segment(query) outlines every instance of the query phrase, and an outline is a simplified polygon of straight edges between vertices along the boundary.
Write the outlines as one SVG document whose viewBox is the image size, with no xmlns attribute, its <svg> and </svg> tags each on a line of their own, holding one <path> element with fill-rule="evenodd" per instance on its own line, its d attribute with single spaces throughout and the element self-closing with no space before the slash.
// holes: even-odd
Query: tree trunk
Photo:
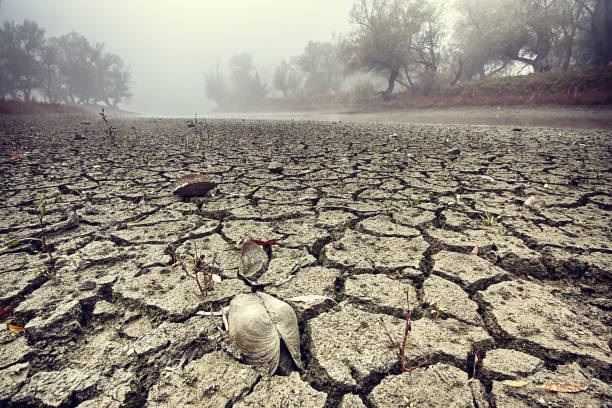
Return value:
<svg viewBox="0 0 612 408">
<path fill-rule="evenodd" d="M 391 99 L 391 95 L 393 91 L 395 82 L 397 77 L 399 73 L 399 69 L 395 68 L 390 73 L 390 75 L 388 81 L 388 86 L 386 90 L 382 93 L 382 96 L 384 101 L 388 101 Z"/>
<path fill-rule="evenodd" d="M 593 17 L 591 25 L 592 31 L 592 37 L 594 42 L 595 60 L 595 64 L 602 65 L 606 64 L 612 60 L 612 0 L 598 0 L 594 9 Z"/>
</svg>

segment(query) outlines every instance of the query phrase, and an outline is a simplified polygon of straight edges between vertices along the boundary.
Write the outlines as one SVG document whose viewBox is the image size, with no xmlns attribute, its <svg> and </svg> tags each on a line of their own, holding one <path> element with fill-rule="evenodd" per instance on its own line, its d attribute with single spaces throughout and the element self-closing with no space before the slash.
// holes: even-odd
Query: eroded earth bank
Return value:
<svg viewBox="0 0 612 408">
<path fill-rule="evenodd" d="M 111 120 L 113 138 L 99 118 L 5 118 L 0 119 L 1 154 L 0 253 L 0 304 L 3 322 L 0 344 L 0 405 L 12 407 L 338 407 L 607 407 L 612 404 L 611 281 L 612 138 L 608 131 L 531 128 L 408 125 L 272 121 L 212 121 L 189 128 L 186 120 Z M 197 312 L 219 311 L 238 293 L 262 291 L 289 302 L 298 315 L 304 371 L 268 377 L 246 364 L 222 327 L 221 318 Z M 267 269 L 254 286 L 238 276 L 241 236 L 265 241 L 276 239 Z M 185 201 L 172 196 L 174 181 L 190 173 L 205 174 L 220 186 L 210 194 Z M 174 252 L 190 267 L 217 261 L 220 278 L 204 296 L 177 263 Z M 404 337 L 408 308 L 412 312 L 411 329 L 406 337 L 404 373 L 397 353 Z M 40 216 L 43 220 L 45 244 L 41 242 Z M 574 392 L 555 392 L 569 384 Z"/>
</svg>

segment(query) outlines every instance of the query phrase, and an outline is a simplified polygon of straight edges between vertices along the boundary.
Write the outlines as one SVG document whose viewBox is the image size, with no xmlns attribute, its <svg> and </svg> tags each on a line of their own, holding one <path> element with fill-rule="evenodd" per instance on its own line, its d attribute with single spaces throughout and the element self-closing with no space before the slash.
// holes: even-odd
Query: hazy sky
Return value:
<svg viewBox="0 0 612 408">
<path fill-rule="evenodd" d="M 35 20 L 51 37 L 75 31 L 85 36 L 92 42 L 104 42 L 108 51 L 119 55 L 131 69 L 133 99 L 120 105 L 124 108 L 145 114 L 190 116 L 210 110 L 215 105 L 205 98 L 204 75 L 213 69 L 219 60 L 224 68 L 230 56 L 244 52 L 252 53 L 255 64 L 270 83 L 274 67 L 282 60 L 301 53 L 309 40 L 329 41 L 334 33 L 345 33 L 350 29 L 349 14 L 354 0 L 85 0 L 1 0 L 0 19 L 20 23 L 25 19 Z"/>
</svg>

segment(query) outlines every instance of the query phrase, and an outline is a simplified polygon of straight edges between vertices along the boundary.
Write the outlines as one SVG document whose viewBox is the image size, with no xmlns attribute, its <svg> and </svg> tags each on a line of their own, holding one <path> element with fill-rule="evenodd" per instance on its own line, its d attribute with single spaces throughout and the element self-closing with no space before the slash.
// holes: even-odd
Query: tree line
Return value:
<svg viewBox="0 0 612 408">
<path fill-rule="evenodd" d="M 612 0 L 460 0 L 444 3 L 427 0 L 356 0 L 350 15 L 352 30 L 328 42 L 310 42 L 301 55 L 282 61 L 275 69 L 271 86 L 266 84 L 254 67 L 251 55 L 243 54 L 241 58 L 250 62 L 241 68 L 230 62 L 232 73 L 228 84 L 219 69 L 206 77 L 206 95 L 221 107 L 249 106 L 252 102 L 267 95 L 272 86 L 286 97 L 325 95 L 338 92 L 346 78 L 355 73 L 369 72 L 385 80 L 387 86 L 379 93 L 388 101 L 397 84 L 404 89 L 426 94 L 455 83 L 528 72 L 562 72 L 590 66 L 609 64 L 612 60 Z M 236 72 L 243 78 L 237 82 Z"/>
<path fill-rule="evenodd" d="M 103 43 L 92 44 L 83 36 L 75 32 L 56 37 L 46 37 L 45 32 L 36 22 L 27 19 L 21 24 L 6 21 L 0 29 L 0 99 L 18 99 L 26 102 L 41 101 L 52 103 L 91 104 L 104 103 L 108 106 L 115 106 L 121 101 L 130 97 L 130 72 L 118 55 L 106 51 Z"/>
</svg>

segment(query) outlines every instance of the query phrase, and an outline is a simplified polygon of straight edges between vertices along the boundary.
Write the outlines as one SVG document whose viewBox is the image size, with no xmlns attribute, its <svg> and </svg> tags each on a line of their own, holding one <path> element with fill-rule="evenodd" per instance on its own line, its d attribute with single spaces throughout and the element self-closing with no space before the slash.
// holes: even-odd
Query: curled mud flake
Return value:
<svg viewBox="0 0 612 408">
<path fill-rule="evenodd" d="M 177 180 L 173 194 L 182 198 L 188 198 L 192 197 L 203 196 L 214 188 L 218 186 L 219 183 L 211 182 L 207 176 L 196 174 L 191 174 L 182 177 Z"/>
</svg>

